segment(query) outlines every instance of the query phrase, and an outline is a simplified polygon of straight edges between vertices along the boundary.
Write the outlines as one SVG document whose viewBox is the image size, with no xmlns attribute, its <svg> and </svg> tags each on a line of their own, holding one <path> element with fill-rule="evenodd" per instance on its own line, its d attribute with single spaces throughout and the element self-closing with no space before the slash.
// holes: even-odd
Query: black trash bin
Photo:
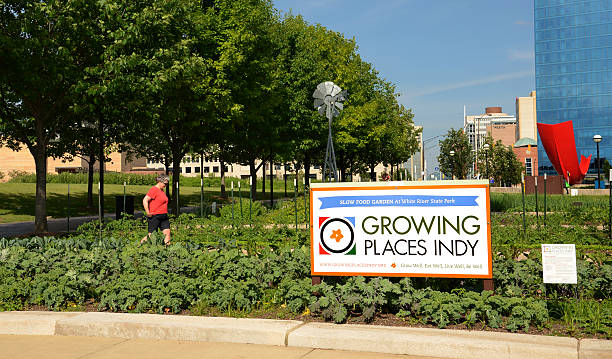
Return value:
<svg viewBox="0 0 612 359">
<path fill-rule="evenodd" d="M 125 195 L 125 209 L 124 206 L 124 195 L 119 195 L 115 196 L 116 202 L 116 219 L 121 219 L 123 213 L 134 216 L 134 202 L 135 196 L 131 195 Z"/>
</svg>

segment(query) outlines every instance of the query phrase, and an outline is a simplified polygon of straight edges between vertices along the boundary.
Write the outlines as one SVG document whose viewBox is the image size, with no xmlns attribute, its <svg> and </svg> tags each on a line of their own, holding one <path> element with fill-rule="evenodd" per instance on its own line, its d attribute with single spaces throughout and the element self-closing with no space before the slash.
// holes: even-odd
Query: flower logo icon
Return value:
<svg viewBox="0 0 612 359">
<path fill-rule="evenodd" d="M 353 218 L 348 219 L 344 218 L 321 218 L 320 239 L 320 250 L 321 254 L 355 254 L 355 238 L 353 226 L 350 220 L 354 221 Z"/>
</svg>

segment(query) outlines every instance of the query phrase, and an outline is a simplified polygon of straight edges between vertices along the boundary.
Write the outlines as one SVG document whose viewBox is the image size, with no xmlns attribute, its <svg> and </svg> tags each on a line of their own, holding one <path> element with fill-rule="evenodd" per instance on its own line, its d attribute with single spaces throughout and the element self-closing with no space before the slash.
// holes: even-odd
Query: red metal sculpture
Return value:
<svg viewBox="0 0 612 359">
<path fill-rule="evenodd" d="M 591 156 L 587 157 L 581 156 L 580 165 L 578 162 L 572 121 L 569 121 L 556 124 L 545 124 L 537 123 L 538 132 L 544 148 L 549 159 L 558 173 L 563 176 L 570 185 L 581 183 L 585 176 L 589 168 Z"/>
</svg>

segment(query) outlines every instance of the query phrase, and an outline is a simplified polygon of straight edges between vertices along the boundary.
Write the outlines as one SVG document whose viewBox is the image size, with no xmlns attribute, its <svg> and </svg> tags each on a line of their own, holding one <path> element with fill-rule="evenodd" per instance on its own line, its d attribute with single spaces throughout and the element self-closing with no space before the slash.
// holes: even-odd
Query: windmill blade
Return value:
<svg viewBox="0 0 612 359">
<path fill-rule="evenodd" d="M 323 99 L 319 98 L 316 98 L 314 101 L 314 108 L 317 109 L 325 103 Z"/>
<path fill-rule="evenodd" d="M 325 89 L 325 94 L 327 95 L 331 95 L 334 87 L 335 86 L 333 82 L 329 81 L 328 81 L 324 83 Z"/>
<path fill-rule="evenodd" d="M 319 107 L 318 106 L 318 111 L 320 115 L 325 116 L 326 112 L 326 107 L 327 106 L 323 105 Z"/>
<path fill-rule="evenodd" d="M 332 110 L 332 116 L 335 117 L 339 116 L 340 113 L 339 113 L 338 109 L 334 106 Z"/>
<path fill-rule="evenodd" d="M 343 90 L 336 96 L 339 102 L 340 101 L 346 101 L 348 94 L 349 93 L 345 90 Z"/>
<path fill-rule="evenodd" d="M 341 88 L 338 86 L 334 84 L 330 93 L 331 96 L 335 96 L 341 92 Z"/>
<path fill-rule="evenodd" d="M 313 94 L 314 99 L 315 98 L 324 99 L 327 92 L 325 91 L 327 91 L 325 83 L 320 83 L 317 87 Z"/>
<path fill-rule="evenodd" d="M 323 92 L 318 88 L 313 92 L 313 98 L 319 99 L 323 99 L 325 97 L 325 93 Z"/>
<path fill-rule="evenodd" d="M 343 110 L 343 104 L 340 102 L 336 102 L 334 103 L 336 107 L 337 108 L 339 109 L 337 110 Z"/>
</svg>

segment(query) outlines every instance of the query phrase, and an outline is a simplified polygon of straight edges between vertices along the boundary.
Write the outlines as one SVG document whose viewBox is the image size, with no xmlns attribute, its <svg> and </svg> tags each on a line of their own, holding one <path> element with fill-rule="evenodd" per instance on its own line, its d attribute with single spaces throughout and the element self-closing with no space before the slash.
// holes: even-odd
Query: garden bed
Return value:
<svg viewBox="0 0 612 359">
<path fill-rule="evenodd" d="M 0 310 L 101 311 L 268 318 L 349 323 L 523 332 L 547 335 L 568 335 L 578 337 L 610 338 L 612 334 L 612 259 L 606 232 L 584 224 L 587 217 L 561 210 L 550 216 L 546 227 L 529 217 L 526 233 L 522 231 L 522 218 L 510 213 L 492 215 L 495 292 L 483 292 L 481 279 L 327 277 L 317 286 L 311 285 L 309 235 L 303 224 L 305 217 L 303 200 L 298 200 L 298 218 L 301 225 L 297 231 L 290 224 L 295 221 L 294 203 L 281 203 L 274 211 L 257 204 L 253 206 L 251 219 L 238 216 L 235 209 L 233 222 L 230 206 L 223 207 L 219 217 L 196 218 L 193 214 L 172 219 L 173 245 L 165 249 L 157 236 L 141 247 L 138 243 L 145 230 L 144 223 L 138 220 L 123 220 L 107 223 L 100 238 L 96 222 L 83 225 L 77 234 L 60 238 L 35 238 L 0 239 Z M 578 285 L 546 285 L 542 283 L 540 244 L 545 242 L 577 244 Z M 594 211 L 588 220 L 604 226 L 603 215 Z"/>
</svg>

